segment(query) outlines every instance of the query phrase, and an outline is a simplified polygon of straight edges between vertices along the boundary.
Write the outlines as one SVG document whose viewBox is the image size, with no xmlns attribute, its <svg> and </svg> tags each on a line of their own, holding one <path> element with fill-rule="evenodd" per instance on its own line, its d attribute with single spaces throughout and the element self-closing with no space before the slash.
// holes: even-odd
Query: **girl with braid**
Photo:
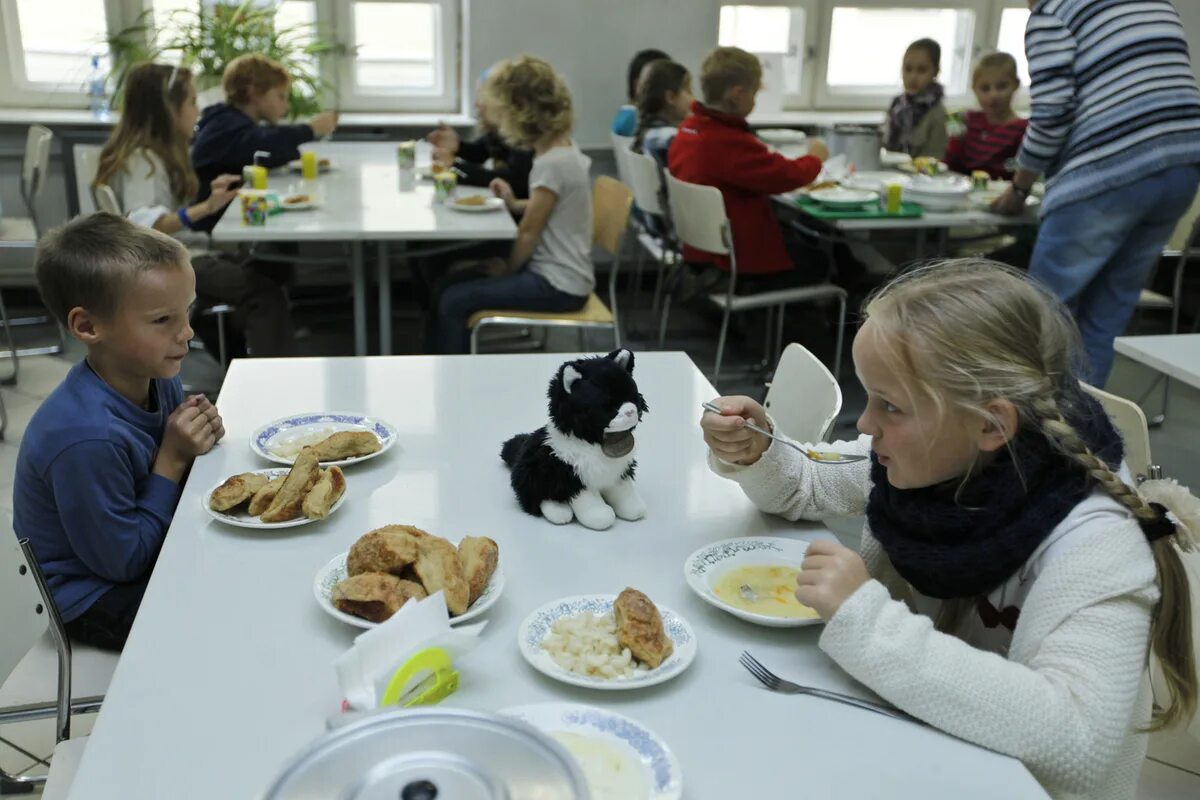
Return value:
<svg viewBox="0 0 1200 800">
<path fill-rule="evenodd" d="M 680 124 L 687 117 L 693 100 L 691 75 L 682 64 L 661 58 L 646 65 L 637 96 L 638 121 L 632 145 L 632 151 L 652 155 L 663 170 L 667 168 L 668 151 Z"/>
<path fill-rule="evenodd" d="M 713 471 L 738 483 L 759 508 L 795 520 L 866 514 L 860 554 L 829 540 L 811 542 L 798 578 L 797 597 L 827 620 L 818 646 L 850 674 L 897 707 L 953 735 L 1021 760 L 1052 796 L 1133 800 L 1150 730 L 1190 720 L 1196 709 L 1197 688 L 1187 578 L 1177 548 L 1194 548 L 1195 511 L 1148 502 L 1130 483 L 1119 433 L 1078 381 L 1079 336 L 1060 302 L 1018 273 L 987 261 L 969 260 L 924 266 L 897 278 L 870 299 L 852 353 L 869 401 L 857 424 L 863 436 L 832 448 L 871 456 L 860 464 L 833 466 L 812 462 L 746 428 L 746 421 L 774 427 L 763 407 L 747 397 L 718 398 L 722 414 L 706 414 L 701 422 Z M 1154 697 L 1146 670 L 1150 651 L 1162 666 L 1166 689 Z M 1188 507 L 1196 500 L 1178 489 Z"/>
</svg>

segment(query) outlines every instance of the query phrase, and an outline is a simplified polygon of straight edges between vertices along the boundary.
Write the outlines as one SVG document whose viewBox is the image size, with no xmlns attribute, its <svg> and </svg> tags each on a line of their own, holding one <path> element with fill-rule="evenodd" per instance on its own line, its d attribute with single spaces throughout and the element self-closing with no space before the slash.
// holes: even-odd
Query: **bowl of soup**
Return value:
<svg viewBox="0 0 1200 800">
<path fill-rule="evenodd" d="M 819 615 L 796 598 L 797 579 L 808 545 L 807 541 L 778 537 L 743 537 L 714 543 L 698 549 L 685 561 L 684 572 L 688 585 L 701 599 L 741 619 L 768 627 L 799 627 L 822 623 Z"/>
</svg>

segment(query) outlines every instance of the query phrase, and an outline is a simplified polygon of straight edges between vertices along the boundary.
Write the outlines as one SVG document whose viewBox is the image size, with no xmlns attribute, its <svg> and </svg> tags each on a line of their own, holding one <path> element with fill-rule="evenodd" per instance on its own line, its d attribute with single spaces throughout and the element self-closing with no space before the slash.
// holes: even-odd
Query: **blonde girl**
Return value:
<svg viewBox="0 0 1200 800">
<path fill-rule="evenodd" d="M 838 449 L 871 455 L 861 468 L 813 464 L 745 428 L 746 420 L 772 425 L 762 406 L 748 398 L 720 398 L 723 415 L 706 414 L 702 422 L 713 471 L 737 482 L 761 509 L 793 519 L 866 514 L 861 555 L 830 541 L 811 543 L 799 577 L 797 597 L 828 620 L 818 645 L 844 669 L 882 697 L 936 727 L 987 748 L 1019 758 L 1053 796 L 1133 800 L 1149 729 L 1188 720 L 1196 709 L 1196 679 L 1186 576 L 1176 547 L 1192 544 L 1185 530 L 1128 484 L 1119 434 L 1077 379 L 1078 335 L 1061 305 L 1018 273 L 984 260 L 929 265 L 899 277 L 870 300 L 852 353 L 869 401 L 857 424 L 862 436 Z M 1149 650 L 1159 659 L 1167 690 L 1154 708 L 1146 669 Z"/>
</svg>

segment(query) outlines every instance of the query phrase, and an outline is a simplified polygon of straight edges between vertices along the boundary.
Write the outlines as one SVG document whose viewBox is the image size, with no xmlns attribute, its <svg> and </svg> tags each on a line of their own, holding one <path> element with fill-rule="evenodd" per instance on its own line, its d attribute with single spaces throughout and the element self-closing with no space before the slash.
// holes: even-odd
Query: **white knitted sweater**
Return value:
<svg viewBox="0 0 1200 800">
<path fill-rule="evenodd" d="M 1145 670 L 1151 611 L 1159 596 L 1153 555 L 1138 524 L 1114 501 L 1094 496 L 1083 501 L 1047 538 L 1055 544 L 1040 549 L 1006 586 L 1020 594 L 1020 616 L 1010 640 L 1000 645 L 975 638 L 964 625 L 963 638 L 935 631 L 931 618 L 913 609 L 935 610 L 939 601 L 921 596 L 897 574 L 867 525 L 860 552 L 873 579 L 852 595 L 827 624 L 818 645 L 844 669 L 889 702 L 955 736 L 1020 759 L 1053 797 L 1133 800 L 1148 738 L 1135 730 L 1150 718 L 1151 694 Z M 737 482 L 760 509 L 793 520 L 863 515 L 870 490 L 870 461 L 844 466 L 814 464 L 787 447 L 771 446 L 757 463 L 746 468 L 709 458 L 713 472 Z M 870 450 L 869 436 L 823 448 L 863 454 Z"/>
</svg>

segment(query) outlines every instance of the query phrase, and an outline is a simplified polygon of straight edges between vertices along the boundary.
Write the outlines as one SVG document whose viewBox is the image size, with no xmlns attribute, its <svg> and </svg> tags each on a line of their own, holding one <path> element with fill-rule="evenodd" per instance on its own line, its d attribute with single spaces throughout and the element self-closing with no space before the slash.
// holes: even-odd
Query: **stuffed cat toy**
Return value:
<svg viewBox="0 0 1200 800">
<path fill-rule="evenodd" d="M 511 470 L 511 484 L 523 511 L 561 525 L 575 519 L 588 528 L 599 530 L 610 528 L 616 517 L 632 521 L 645 517 L 646 508 L 634 485 L 634 431 L 648 407 L 632 377 L 634 357 L 631 351 L 622 349 L 603 357 L 592 357 L 564 363 L 549 384 L 549 423 L 532 433 L 516 435 L 504 443 L 500 456 Z"/>
</svg>

